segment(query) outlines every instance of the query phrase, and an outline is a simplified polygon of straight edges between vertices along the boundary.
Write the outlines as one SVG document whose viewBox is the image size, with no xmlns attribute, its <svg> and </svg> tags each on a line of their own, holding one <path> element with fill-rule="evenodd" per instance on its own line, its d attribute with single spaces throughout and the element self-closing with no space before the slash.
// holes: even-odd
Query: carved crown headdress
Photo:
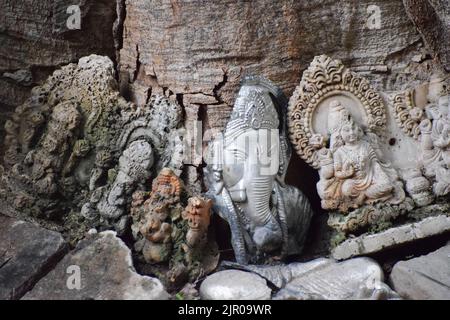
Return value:
<svg viewBox="0 0 450 320">
<path fill-rule="evenodd" d="M 257 129 L 279 129 L 280 121 L 278 111 L 275 105 L 275 101 L 281 105 L 286 105 L 287 101 L 282 91 L 269 81 L 263 78 L 254 76 L 244 77 L 231 116 L 226 128 L 225 135 L 229 137 L 237 133 L 250 128 Z"/>
<path fill-rule="evenodd" d="M 352 116 L 348 110 L 337 100 L 333 100 L 330 104 L 330 111 L 328 115 L 328 132 L 330 135 L 330 148 L 333 152 L 339 147 L 344 144 L 341 137 L 340 132 L 341 128 L 346 125 L 353 125 L 355 122 Z"/>
<path fill-rule="evenodd" d="M 328 115 L 328 133 L 332 135 L 339 132 L 339 130 L 343 125 L 348 124 L 352 124 L 354 121 L 351 115 L 347 109 L 337 100 L 333 100 L 330 104 L 330 111 Z"/>
</svg>

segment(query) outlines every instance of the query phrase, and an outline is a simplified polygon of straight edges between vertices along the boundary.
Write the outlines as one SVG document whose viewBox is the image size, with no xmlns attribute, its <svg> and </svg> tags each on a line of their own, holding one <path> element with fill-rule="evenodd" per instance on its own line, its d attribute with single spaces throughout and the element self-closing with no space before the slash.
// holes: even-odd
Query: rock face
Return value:
<svg viewBox="0 0 450 320">
<path fill-rule="evenodd" d="M 411 20 L 412 20 L 428 46 L 439 60 L 447 71 L 450 71 L 450 14 L 448 0 L 428 0 L 424 1 L 412 0 L 403 0 L 407 13 Z"/>
<path fill-rule="evenodd" d="M 0 215 L 0 300 L 11 299 L 17 299 L 21 297 L 62 258 L 68 248 L 66 243 L 60 234 L 55 232 L 46 230 L 29 223 Z"/>
<path fill-rule="evenodd" d="M 401 261 L 395 264 L 390 276 L 390 281 L 394 289 L 403 297 L 407 299 L 416 299 L 420 300 L 429 299 L 441 299 L 450 300 L 450 243 L 440 249 L 427 255 L 405 261 Z"/>
<path fill-rule="evenodd" d="M 2 4 L 2 14 L 0 18 L 0 41 L 1 45 L 0 50 L 0 100 L 1 104 L 16 106 L 24 102 L 33 86 L 40 83 L 57 67 L 72 62 L 86 55 L 95 53 L 105 55 L 113 58 L 115 54 L 115 45 L 113 31 L 114 22 L 117 16 L 116 9 L 116 1 L 102 0 L 84 0 L 80 1 L 60 0 L 46 0 L 33 3 L 26 1 L 5 0 Z M 80 29 L 73 29 L 77 25 L 69 22 L 78 14 L 68 8 L 74 4 L 79 4 L 80 22 Z"/>
<path fill-rule="evenodd" d="M 138 275 L 134 270 L 130 251 L 122 241 L 116 237 L 114 232 L 106 232 L 93 235 L 79 243 L 75 250 L 68 255 L 43 279 L 35 286 L 33 290 L 26 294 L 23 299 L 28 300 L 38 300 L 42 299 L 55 300 L 163 300 L 169 297 L 159 280 L 152 278 Z M 80 276 L 78 286 L 76 276 Z"/>
<path fill-rule="evenodd" d="M 370 235 L 363 235 L 359 237 L 349 239 L 340 244 L 333 250 L 332 254 L 333 258 L 340 260 L 356 256 L 371 254 L 406 243 L 436 235 L 450 232 L 450 217 L 442 215 L 434 217 L 430 217 L 418 222 L 395 227 L 379 233 Z"/>
<path fill-rule="evenodd" d="M 257 275 L 243 271 L 233 270 L 228 270 L 224 271 L 218 272 L 206 278 L 203 282 L 200 288 L 200 295 L 202 299 L 207 300 L 269 300 L 271 296 L 271 290 L 267 285 L 265 280 Z"/>
<path fill-rule="evenodd" d="M 205 4 L 201 1 L 177 2 L 166 0 L 145 1 L 127 1 L 127 15 L 125 21 L 124 45 L 121 54 L 121 70 L 130 82 L 132 91 L 138 93 L 140 87 L 166 88 L 175 94 L 182 94 L 186 104 L 216 105 L 224 103 L 231 106 L 241 73 L 249 72 L 263 75 L 278 84 L 290 94 L 298 83 L 301 71 L 315 54 L 332 54 L 334 58 L 343 59 L 344 63 L 368 72 L 389 72 L 394 54 L 403 50 L 414 51 L 420 38 L 411 22 L 405 19 L 405 10 L 401 1 L 375 1 L 377 8 L 372 7 L 373 1 L 361 1 L 357 4 L 350 1 L 279 1 L 261 0 L 245 3 L 219 0 L 208 2 L 208 6 L 198 10 Z M 380 25 L 370 26 L 370 17 L 380 13 Z M 392 78 L 389 86 L 402 80 Z M 386 74 L 376 76 L 380 81 Z"/>
</svg>

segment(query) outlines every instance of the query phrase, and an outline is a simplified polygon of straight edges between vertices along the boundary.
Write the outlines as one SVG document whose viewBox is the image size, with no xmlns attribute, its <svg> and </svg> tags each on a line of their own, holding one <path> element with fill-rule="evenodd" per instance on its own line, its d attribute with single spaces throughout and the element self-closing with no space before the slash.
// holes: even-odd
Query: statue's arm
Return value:
<svg viewBox="0 0 450 320">
<path fill-rule="evenodd" d="M 343 163 L 342 158 L 339 152 L 336 152 L 334 160 L 334 166 L 335 176 L 340 179 L 346 179 L 352 177 L 354 173 L 353 165 L 352 167 L 351 164 Z"/>
<path fill-rule="evenodd" d="M 439 148 L 446 148 L 448 145 L 449 147 L 450 141 L 449 129 L 446 125 L 442 131 L 442 133 L 436 141 L 434 141 L 434 145 L 438 147 Z"/>
</svg>

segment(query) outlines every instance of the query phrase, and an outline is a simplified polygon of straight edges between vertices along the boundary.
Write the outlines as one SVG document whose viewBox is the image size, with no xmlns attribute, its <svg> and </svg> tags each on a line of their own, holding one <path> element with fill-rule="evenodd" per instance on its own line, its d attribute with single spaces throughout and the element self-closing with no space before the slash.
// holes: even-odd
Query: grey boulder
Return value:
<svg viewBox="0 0 450 320">
<path fill-rule="evenodd" d="M 405 261 L 401 261 L 395 264 L 391 273 L 390 278 L 393 287 L 400 295 L 406 299 L 441 299 L 450 300 L 450 244 L 449 244 L 427 255 Z"/>
<path fill-rule="evenodd" d="M 21 297 L 62 258 L 67 251 L 68 247 L 62 236 L 56 232 L 47 230 L 30 223 L 0 215 L 0 300 L 11 299 L 18 299 Z"/>
<path fill-rule="evenodd" d="M 266 280 L 255 274 L 238 270 L 226 270 L 218 272 L 207 277 L 202 283 L 200 289 L 200 298 L 206 300 L 267 300 L 271 298 L 271 290 L 267 285 Z"/>
<path fill-rule="evenodd" d="M 77 245 L 76 249 L 65 257 L 52 271 L 35 286 L 33 290 L 23 297 L 27 300 L 38 300 L 42 299 L 53 300 L 159 300 L 168 299 L 169 295 L 165 290 L 161 282 L 157 279 L 137 274 L 133 266 L 131 252 L 125 244 L 117 237 L 115 232 L 106 231 L 98 234 L 91 234 Z"/>
</svg>

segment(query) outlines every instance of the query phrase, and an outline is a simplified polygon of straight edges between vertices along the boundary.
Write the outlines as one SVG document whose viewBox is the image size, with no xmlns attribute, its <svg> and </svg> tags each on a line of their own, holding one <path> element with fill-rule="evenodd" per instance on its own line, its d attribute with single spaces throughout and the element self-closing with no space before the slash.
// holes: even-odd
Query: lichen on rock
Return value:
<svg viewBox="0 0 450 320">
<path fill-rule="evenodd" d="M 181 127 L 182 111 L 179 105 L 163 97 L 152 96 L 145 108 L 138 108 L 119 95 L 113 61 L 106 57 L 92 55 L 81 59 L 78 63 L 65 66 L 58 70 L 41 86 L 34 88 L 30 98 L 22 105 L 17 108 L 11 120 L 6 122 L 5 148 L 0 186 L 2 193 L 2 211 L 11 215 L 32 218 L 51 228 L 62 230 L 74 244 L 86 231 L 93 227 L 101 229 L 114 229 L 121 235 L 129 229 L 129 219 L 127 215 L 132 193 L 138 189 L 145 190 L 145 185 L 160 168 L 167 166 L 181 173 L 183 144 L 174 144 L 173 141 L 181 141 L 183 132 Z"/>
</svg>

